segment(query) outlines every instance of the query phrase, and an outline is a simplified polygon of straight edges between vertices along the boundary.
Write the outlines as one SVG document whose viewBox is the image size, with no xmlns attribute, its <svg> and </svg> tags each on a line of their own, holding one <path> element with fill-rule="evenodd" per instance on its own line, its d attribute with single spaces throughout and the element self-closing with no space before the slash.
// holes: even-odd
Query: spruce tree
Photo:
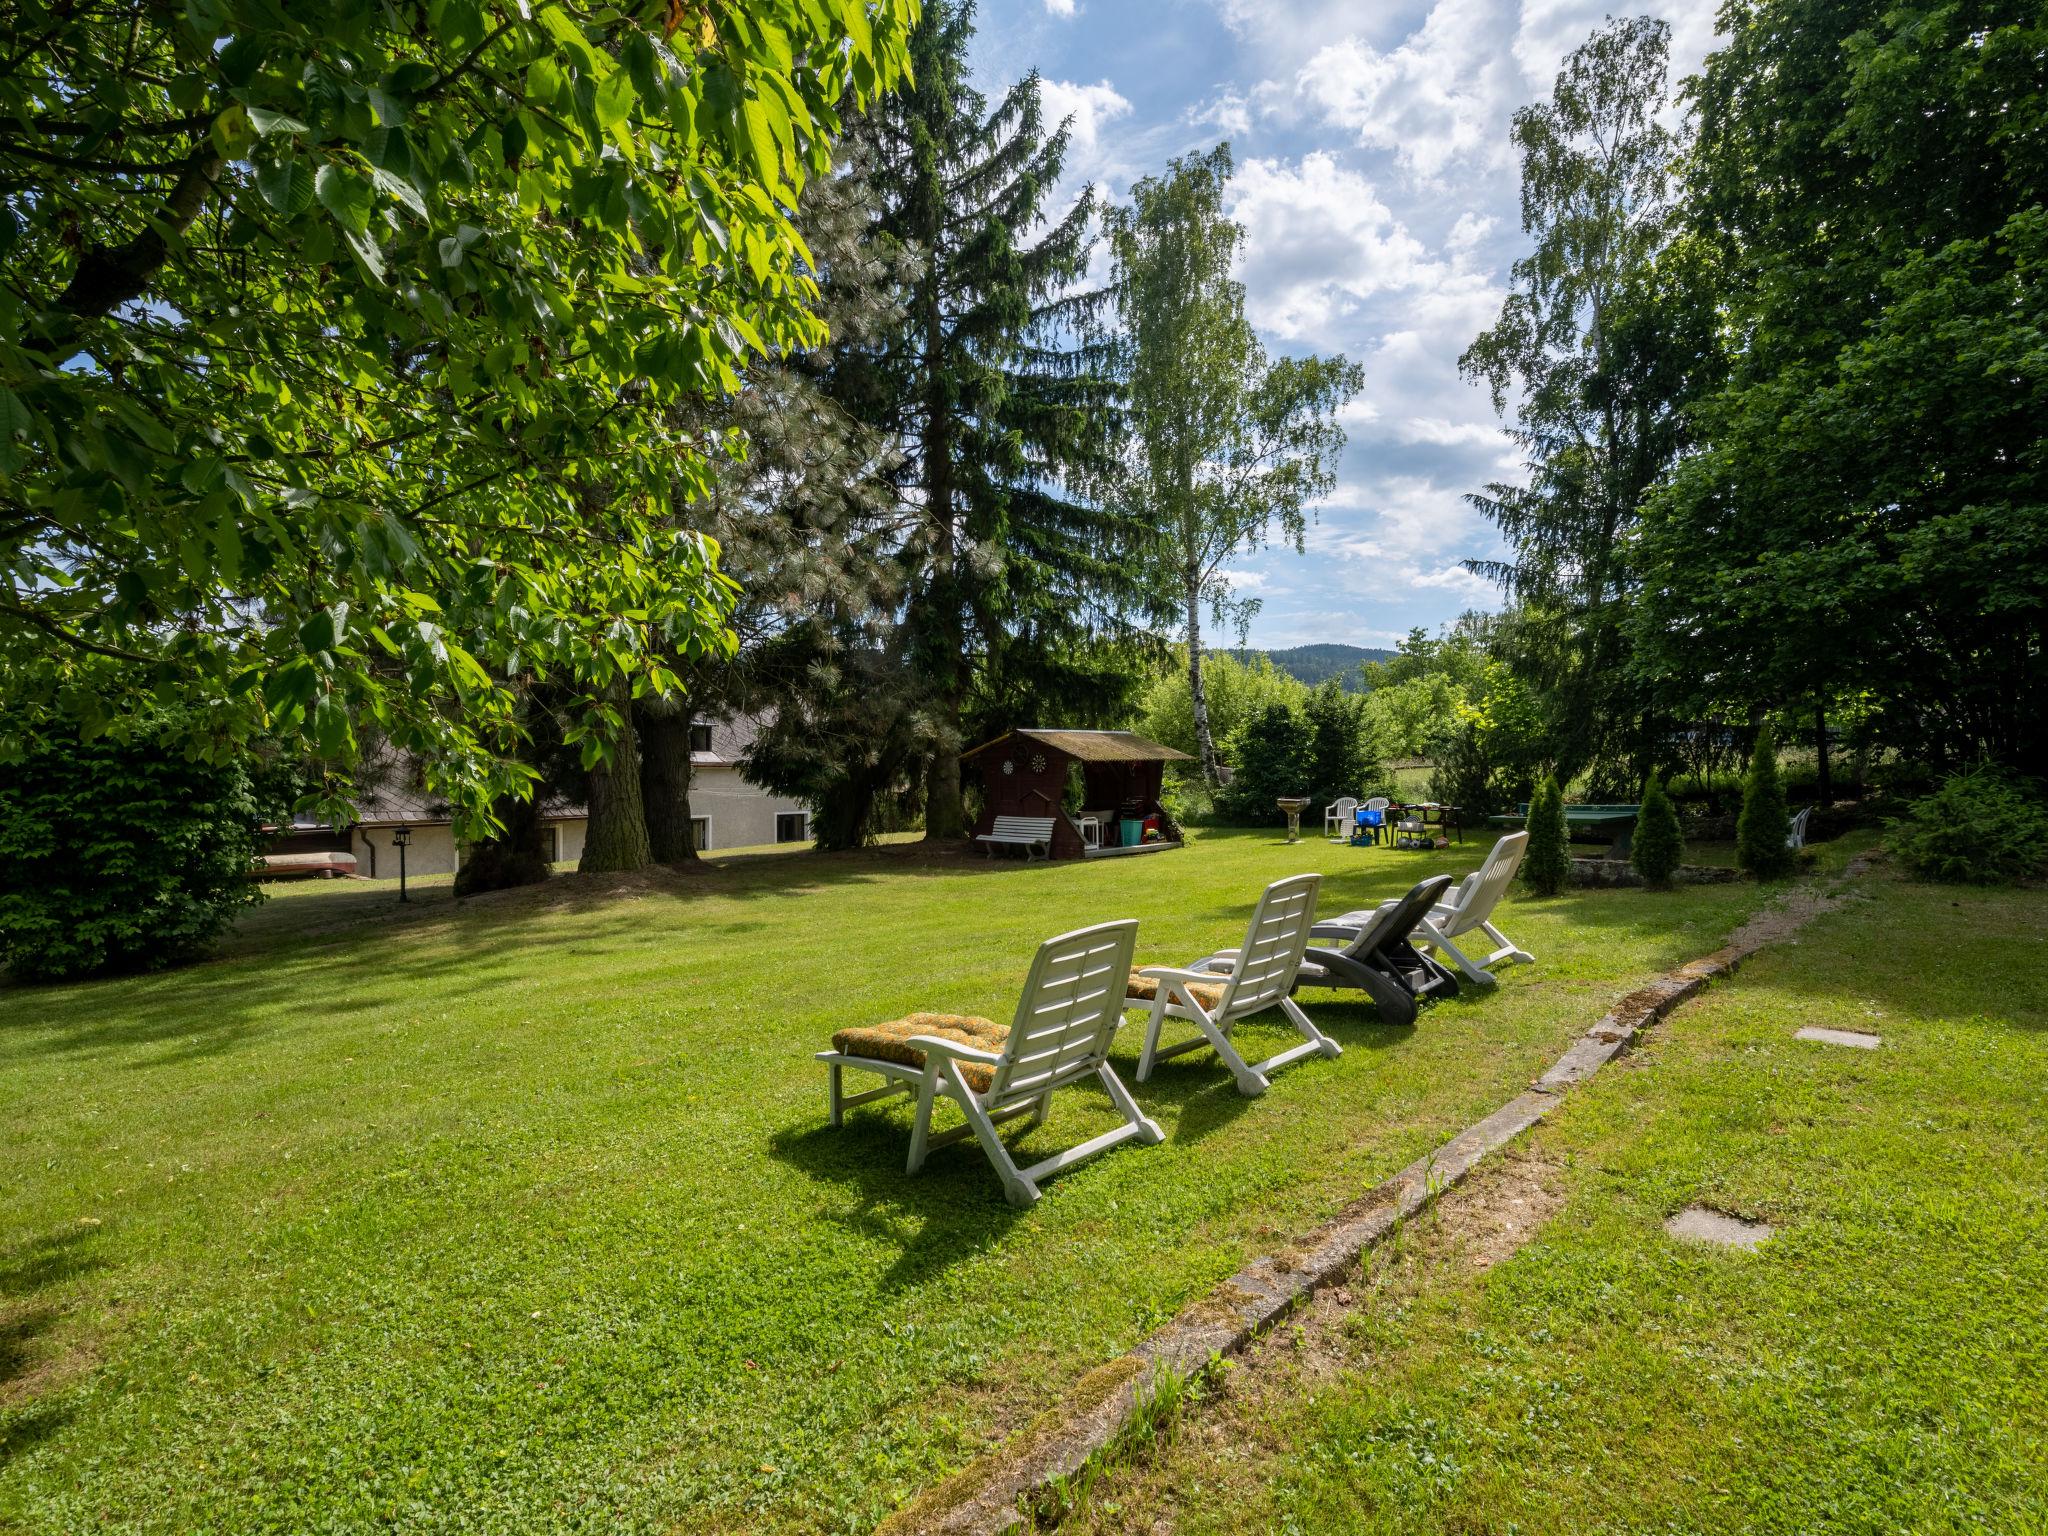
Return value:
<svg viewBox="0 0 2048 1536">
<path fill-rule="evenodd" d="M 1671 884 L 1684 857 L 1684 837 L 1676 808 L 1665 789 L 1661 776 L 1653 772 L 1647 780 L 1632 842 L 1632 865 L 1646 884 L 1654 888 L 1665 888 Z"/>
<path fill-rule="evenodd" d="M 1089 639 L 1115 627 L 1140 594 L 1127 553 L 1136 540 L 1122 520 L 1070 493 L 1107 466 L 1115 391 L 1100 348 L 1077 341 L 1097 301 L 1072 289 L 1086 266 L 1095 201 L 1091 189 L 1054 223 L 1045 206 L 1067 156 L 1068 129 L 1044 124 L 1038 76 L 1028 75 L 991 104 L 966 82 L 973 5 L 929 0 L 911 40 L 914 83 L 875 104 L 849 131 L 872 152 L 883 204 L 876 234 L 921 258 L 902 321 L 882 343 L 842 363 L 836 388 L 855 412 L 905 447 L 897 481 L 907 595 L 905 660 L 928 694 L 927 837 L 948 840 L 964 833 L 959 756 L 978 690 L 991 683 L 1004 708 L 1059 709 L 1061 721 L 1095 715 L 1130 688 L 1132 668 L 1102 665 Z"/>
<path fill-rule="evenodd" d="M 821 292 L 815 309 L 831 328 L 829 346 L 782 356 L 749 370 L 745 389 L 703 409 L 705 436 L 738 434 L 745 447 L 717 455 L 711 494 L 691 515 L 720 545 L 720 566 L 741 588 L 729 622 L 739 641 L 735 656 L 673 660 L 687 697 L 677 702 L 641 700 L 634 707 L 652 857 L 667 864 L 692 860 L 688 731 L 694 718 L 746 715 L 760 725 L 743 769 L 754 781 L 812 804 L 814 833 L 822 848 L 857 846 L 870 836 L 877 798 L 901 778 L 923 739 L 914 689 L 905 669 L 872 665 L 887 641 L 904 593 L 897 557 L 897 491 L 887 475 L 897 453 L 882 431 L 857 419 L 834 397 L 833 382 L 843 360 L 877 343 L 901 320 L 903 298 L 919 269 L 914 253 L 869 238 L 879 212 L 869 156 L 848 144 L 830 176 L 807 182 L 795 215 Z"/>
<path fill-rule="evenodd" d="M 1569 837 L 1562 792 L 1554 775 L 1546 775 L 1539 785 L 1530 804 L 1527 822 L 1528 841 L 1521 868 L 1523 881 L 1538 895 L 1552 896 L 1564 889 L 1570 877 Z"/>
<path fill-rule="evenodd" d="M 1787 845 L 1790 817 L 1785 791 L 1778 769 L 1773 731 L 1767 724 L 1759 730 L 1744 783 L 1743 798 L 1737 826 L 1737 856 L 1740 867 L 1760 879 L 1771 879 L 1791 872 L 1795 855 Z"/>
</svg>

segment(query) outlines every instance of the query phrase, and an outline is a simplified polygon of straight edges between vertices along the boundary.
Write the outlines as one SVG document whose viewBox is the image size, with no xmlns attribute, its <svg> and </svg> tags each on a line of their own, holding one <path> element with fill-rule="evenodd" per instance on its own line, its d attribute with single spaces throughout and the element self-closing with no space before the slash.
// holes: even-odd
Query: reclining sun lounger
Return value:
<svg viewBox="0 0 2048 1536">
<path fill-rule="evenodd" d="M 1315 1052 L 1334 1059 L 1342 1049 L 1318 1030 L 1290 996 L 1307 943 L 1320 876 L 1308 873 L 1275 882 L 1262 893 L 1241 948 L 1218 952 L 1180 968 L 1152 966 L 1131 971 L 1126 1006 L 1150 1008 L 1150 1015 L 1137 1074 L 1138 1082 L 1148 1081 L 1155 1061 L 1206 1045 L 1214 1049 L 1235 1078 L 1240 1093 L 1252 1098 L 1266 1091 L 1271 1072 Z M 1255 1065 L 1247 1063 L 1229 1039 L 1236 1022 L 1272 1008 L 1279 1008 L 1306 1040 Z M 1162 1048 L 1158 1040 L 1166 1017 L 1191 1021 L 1200 1032 L 1199 1037 Z"/>
<path fill-rule="evenodd" d="M 1298 975 L 1298 985 L 1362 990 L 1372 999 L 1383 1019 L 1392 1024 L 1409 1025 L 1417 1019 L 1421 999 L 1455 994 L 1460 986 L 1453 972 L 1415 947 L 1411 937 L 1452 884 L 1452 876 L 1441 875 L 1422 880 L 1403 896 L 1383 903 L 1356 925 L 1342 920 L 1314 925 L 1310 939 L 1333 940 L 1336 944 L 1307 948 Z"/>
<path fill-rule="evenodd" d="M 835 1032 L 833 1050 L 816 1055 L 829 1069 L 830 1120 L 837 1127 L 847 1107 L 902 1094 L 916 1094 L 917 1108 L 906 1172 L 918 1173 L 929 1150 L 974 1135 L 994 1165 L 1012 1205 L 1029 1206 L 1039 1198 L 1039 1180 L 1131 1138 L 1152 1145 L 1165 1139 L 1159 1126 L 1142 1114 L 1108 1063 L 1108 1050 L 1122 1017 L 1137 923 L 1130 920 L 1098 925 L 1047 940 L 1036 954 L 1012 1023 L 1007 1028 L 983 1017 L 915 1013 L 891 1024 Z M 1105 1090 L 1126 1123 L 1027 1168 L 1019 1169 L 997 1132 L 998 1123 L 1029 1113 L 1032 1126 L 1044 1121 L 1053 1092 L 1093 1076 Z M 929 1131 L 935 1096 L 942 1094 L 957 1100 L 968 1123 L 934 1137 Z M 842 1074 L 849 1067 L 890 1078 L 884 1086 L 850 1095 L 843 1093 Z"/>
<path fill-rule="evenodd" d="M 1487 967 L 1510 961 L 1533 962 L 1533 956 L 1515 945 L 1492 921 L 1493 911 L 1519 869 L 1527 841 L 1527 832 L 1515 832 L 1501 837 L 1480 868 L 1466 878 L 1417 924 L 1413 943 L 1445 953 L 1466 977 L 1483 985 L 1493 985 L 1497 980 Z M 1498 946 L 1480 961 L 1467 954 L 1456 941 L 1475 930 Z M 1368 911 L 1351 912 L 1331 920 L 1331 927 L 1360 928 L 1373 914 Z"/>
</svg>

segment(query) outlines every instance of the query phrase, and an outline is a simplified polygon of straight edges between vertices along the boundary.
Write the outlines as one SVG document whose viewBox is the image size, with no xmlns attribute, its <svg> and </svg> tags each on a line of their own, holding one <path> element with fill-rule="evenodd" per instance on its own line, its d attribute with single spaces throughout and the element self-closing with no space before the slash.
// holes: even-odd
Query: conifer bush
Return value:
<svg viewBox="0 0 2048 1536">
<path fill-rule="evenodd" d="M 2003 884 L 2048 873 L 2048 807 L 2040 798 L 2039 787 L 1992 767 L 1977 767 L 1950 775 L 1931 793 L 1914 801 L 1906 816 L 1887 820 L 1887 846 L 1912 875 L 1922 879 L 1948 883 Z"/>
<path fill-rule="evenodd" d="M 1760 730 L 1744 782 L 1743 800 L 1737 823 L 1737 857 L 1739 867 L 1759 879 L 1777 878 L 1790 872 L 1796 860 L 1795 852 L 1787 846 L 1790 818 L 1786 795 L 1776 759 L 1774 737 L 1768 724 Z"/>
<path fill-rule="evenodd" d="M 1539 785 L 1531 802 L 1527 822 L 1528 840 L 1521 868 L 1522 878 L 1532 891 L 1543 896 L 1555 895 L 1565 887 L 1571 874 L 1568 835 L 1562 792 L 1554 776 L 1547 774 Z"/>
<path fill-rule="evenodd" d="M 1633 838 L 1631 857 L 1634 868 L 1648 886 L 1662 889 L 1671 885 L 1684 856 L 1684 837 L 1677 811 L 1664 786 L 1661 775 L 1652 772 L 1646 784 Z"/>
</svg>

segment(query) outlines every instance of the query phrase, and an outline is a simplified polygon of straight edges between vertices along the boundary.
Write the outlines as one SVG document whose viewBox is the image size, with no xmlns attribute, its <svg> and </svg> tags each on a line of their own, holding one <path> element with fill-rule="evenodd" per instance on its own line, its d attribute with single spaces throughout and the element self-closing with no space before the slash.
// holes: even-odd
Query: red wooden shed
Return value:
<svg viewBox="0 0 2048 1536">
<path fill-rule="evenodd" d="M 987 790 L 975 834 L 991 833 L 997 816 L 1054 818 L 1050 855 L 1053 859 L 1131 855 L 1180 847 L 1183 834 L 1159 802 L 1166 763 L 1192 760 L 1186 754 L 1127 731 L 1016 729 L 963 755 L 962 762 L 978 767 Z M 1081 808 L 1070 814 L 1063 806 L 1072 768 L 1078 763 L 1082 785 Z M 1148 825 L 1154 834 L 1149 842 L 1143 836 Z"/>
</svg>

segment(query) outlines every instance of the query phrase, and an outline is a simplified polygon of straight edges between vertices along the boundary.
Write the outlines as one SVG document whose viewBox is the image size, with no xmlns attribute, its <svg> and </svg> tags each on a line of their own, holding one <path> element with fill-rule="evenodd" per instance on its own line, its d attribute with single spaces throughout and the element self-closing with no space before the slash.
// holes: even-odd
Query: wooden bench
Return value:
<svg viewBox="0 0 2048 1536">
<path fill-rule="evenodd" d="M 984 852 L 992 857 L 994 846 L 1012 846 L 1024 848 L 1027 861 L 1036 850 L 1049 859 L 1054 817 L 997 816 L 991 833 L 978 835 L 976 840 L 984 846 Z"/>
</svg>

